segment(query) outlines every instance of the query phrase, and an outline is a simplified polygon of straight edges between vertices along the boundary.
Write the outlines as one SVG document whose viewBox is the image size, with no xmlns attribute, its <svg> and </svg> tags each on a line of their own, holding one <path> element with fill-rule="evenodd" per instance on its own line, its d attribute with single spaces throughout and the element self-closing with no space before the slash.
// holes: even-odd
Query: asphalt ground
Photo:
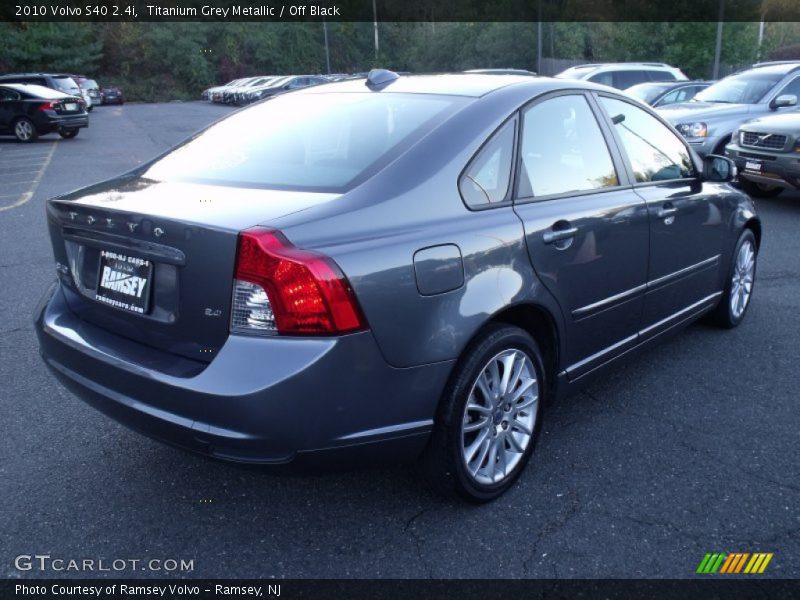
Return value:
<svg viewBox="0 0 800 600">
<path fill-rule="evenodd" d="M 446 501 L 426 490 L 409 467 L 313 475 L 276 475 L 200 458 L 160 444 L 129 431 L 84 404 L 57 384 L 40 361 L 31 321 L 32 309 L 55 274 L 44 217 L 45 198 L 118 174 L 151 157 L 230 110 L 197 102 L 95 108 L 88 128 L 72 141 L 49 135 L 28 146 L 0 137 L 0 572 L 0 577 L 110 576 L 274 577 L 676 577 L 691 577 L 706 552 L 774 552 L 764 577 L 800 577 L 800 431 L 798 346 L 800 330 L 800 193 L 757 202 L 765 231 L 753 301 L 747 319 L 736 331 L 722 331 L 698 324 L 607 375 L 603 381 L 549 409 L 535 458 L 514 488 L 495 503 L 478 507 Z M 193 560 L 193 571 L 169 573 L 131 568 L 106 573 L 15 569 L 15 556 L 38 554 L 64 559 Z"/>
</svg>

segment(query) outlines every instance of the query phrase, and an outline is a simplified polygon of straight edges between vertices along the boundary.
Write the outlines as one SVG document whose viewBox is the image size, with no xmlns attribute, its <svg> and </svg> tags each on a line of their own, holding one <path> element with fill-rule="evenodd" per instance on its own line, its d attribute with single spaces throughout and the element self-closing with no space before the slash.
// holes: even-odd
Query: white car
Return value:
<svg viewBox="0 0 800 600">
<path fill-rule="evenodd" d="M 687 76 L 679 69 L 663 63 L 637 62 L 611 63 L 587 64 L 570 67 L 555 76 L 559 78 L 582 80 L 593 82 L 624 90 L 636 84 L 653 81 L 679 81 L 688 80 Z"/>
</svg>

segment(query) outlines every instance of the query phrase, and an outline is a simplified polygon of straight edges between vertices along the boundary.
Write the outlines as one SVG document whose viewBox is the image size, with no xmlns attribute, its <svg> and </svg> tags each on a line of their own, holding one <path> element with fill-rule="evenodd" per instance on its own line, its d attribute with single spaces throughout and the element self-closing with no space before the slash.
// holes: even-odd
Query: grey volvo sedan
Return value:
<svg viewBox="0 0 800 600">
<path fill-rule="evenodd" d="M 222 459 L 261 464 L 347 464 L 418 459 L 423 472 L 439 487 L 478 502 L 492 500 L 511 486 L 533 453 L 547 402 L 567 394 L 622 359 L 704 314 L 726 328 L 738 325 L 745 316 L 753 289 L 761 226 L 750 198 L 726 184 L 736 173 L 729 159 L 709 155 L 702 162 L 679 134 L 649 108 L 606 87 L 586 82 L 508 75 L 455 74 L 408 77 L 375 70 L 368 77 L 285 94 L 236 113 L 128 174 L 48 201 L 47 216 L 58 278 L 36 309 L 35 320 L 43 358 L 54 374 L 81 398 L 129 427 L 171 444 Z"/>
</svg>

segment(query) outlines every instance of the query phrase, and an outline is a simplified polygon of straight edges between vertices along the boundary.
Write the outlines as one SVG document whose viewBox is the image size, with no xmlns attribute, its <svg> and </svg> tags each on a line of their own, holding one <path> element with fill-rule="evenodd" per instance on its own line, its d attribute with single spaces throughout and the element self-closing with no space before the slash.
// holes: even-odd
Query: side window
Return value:
<svg viewBox="0 0 800 600">
<path fill-rule="evenodd" d="M 689 88 L 679 88 L 665 95 L 657 104 L 659 106 L 681 102 L 685 101 L 687 99 L 687 95 Z"/>
<path fill-rule="evenodd" d="M 777 96 L 790 94 L 798 97 L 798 101 L 800 102 L 800 77 L 796 77 L 795 79 L 790 82 L 779 92 Z"/>
<path fill-rule="evenodd" d="M 649 76 L 652 81 L 676 81 L 676 77 L 672 72 L 659 70 L 651 70 L 647 72 Z"/>
<path fill-rule="evenodd" d="M 494 204 L 504 201 L 508 194 L 511 178 L 511 171 L 513 156 L 516 119 L 512 119 L 493 135 L 489 142 L 482 148 L 472 161 L 459 180 L 459 189 L 466 204 L 470 207 L 476 207 Z"/>
<path fill-rule="evenodd" d="M 543 196 L 573 192 L 587 191 L 619 185 L 619 180 L 603 135 L 586 98 L 581 95 L 565 95 L 546 100 L 528 109 L 524 114 L 521 141 L 521 165 L 519 183 L 519 197 Z"/>
<path fill-rule="evenodd" d="M 15 100 L 19 98 L 18 94 L 12 90 L 3 88 L 0 88 L 0 101 L 11 100 Z"/>
<path fill-rule="evenodd" d="M 592 76 L 588 80 L 588 81 L 609 86 L 613 86 L 613 79 L 612 72 L 603 72 Z"/>
<path fill-rule="evenodd" d="M 639 71 L 627 70 L 625 71 L 619 71 L 614 74 L 615 83 L 614 87 L 621 89 L 625 89 L 639 83 L 651 81 L 646 71 Z"/>
<path fill-rule="evenodd" d="M 605 97 L 599 98 L 609 115 L 622 142 L 632 166 L 636 182 L 664 181 L 685 178 L 695 177 L 694 167 L 688 150 L 682 141 L 669 129 L 654 117 L 643 110 L 626 102 Z"/>
</svg>

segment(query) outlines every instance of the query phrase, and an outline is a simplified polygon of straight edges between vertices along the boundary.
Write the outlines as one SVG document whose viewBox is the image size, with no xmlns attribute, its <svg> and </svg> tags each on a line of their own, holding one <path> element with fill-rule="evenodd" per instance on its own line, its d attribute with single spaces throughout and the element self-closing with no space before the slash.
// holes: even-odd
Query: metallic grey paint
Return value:
<svg viewBox="0 0 800 600">
<path fill-rule="evenodd" d="M 522 200 L 472 211 L 460 199 L 457 182 L 462 171 L 490 135 L 531 101 L 566 90 L 587 94 L 598 116 L 595 93 L 624 97 L 587 82 L 511 76 L 458 75 L 402 78 L 373 92 L 359 82 L 336 83 L 292 93 L 452 93 L 472 98 L 386 167 L 343 194 L 326 194 L 148 182 L 132 174 L 48 201 L 48 221 L 57 264 L 70 265 L 35 316 L 43 357 L 56 375 L 81 397 L 134 428 L 183 447 L 233 460 L 283 463 L 310 452 L 377 443 L 387 451 L 373 455 L 392 459 L 413 458 L 424 448 L 444 386 L 462 352 L 489 321 L 514 315 L 544 315 L 556 335 L 551 355 L 556 395 L 565 395 L 607 365 L 713 308 L 721 293 L 738 235 L 745 226 L 761 230 L 751 199 L 728 185 L 699 180 L 636 185 L 608 122 L 600 123 L 621 181 L 618 187 L 584 194 Z M 331 338 L 260 337 L 229 334 L 228 319 L 238 231 L 258 224 L 279 229 L 296 247 L 320 252 L 333 259 L 347 277 L 369 324 L 369 331 Z M 153 312 L 135 317 L 88 299 L 75 283 L 73 274 L 99 246 L 117 248 L 152 258 L 157 264 Z M 156 226 L 166 233 L 156 239 Z"/>
</svg>

